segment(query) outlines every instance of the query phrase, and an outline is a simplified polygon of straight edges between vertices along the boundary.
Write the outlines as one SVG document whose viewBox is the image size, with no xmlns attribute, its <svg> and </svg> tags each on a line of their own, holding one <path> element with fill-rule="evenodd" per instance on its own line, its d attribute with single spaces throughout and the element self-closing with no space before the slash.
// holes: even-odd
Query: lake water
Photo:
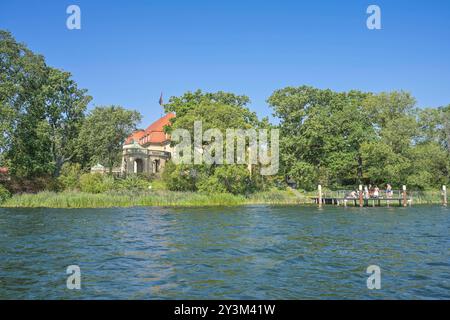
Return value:
<svg viewBox="0 0 450 320">
<path fill-rule="evenodd" d="M 228 208 L 132 208 L 71 210 L 51 209 L 0 209 L 0 299 L 285 299 L 450 299 L 450 210 L 436 206 L 417 206 L 410 208 L 356 208 L 328 207 L 322 210 L 312 207 L 287 206 L 283 207 L 254 206 Z M 66 267 L 77 264 L 81 269 L 81 290 L 67 290 L 66 285 Z M 381 290 L 367 290 L 368 265 L 378 265 L 381 269 Z"/>
</svg>

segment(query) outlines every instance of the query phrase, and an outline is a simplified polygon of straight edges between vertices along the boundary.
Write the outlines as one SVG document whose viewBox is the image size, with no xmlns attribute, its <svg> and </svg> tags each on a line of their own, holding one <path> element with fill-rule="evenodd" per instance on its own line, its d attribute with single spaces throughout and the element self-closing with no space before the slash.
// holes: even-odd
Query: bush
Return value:
<svg viewBox="0 0 450 320">
<path fill-rule="evenodd" d="M 126 179 L 117 180 L 115 183 L 115 189 L 120 190 L 129 190 L 136 191 L 145 190 L 149 189 L 150 184 L 148 180 L 146 178 L 134 175 L 130 175 L 125 178 Z"/>
<path fill-rule="evenodd" d="M 250 193 L 254 191 L 255 187 L 254 183 L 251 178 L 248 168 L 244 165 L 221 165 L 216 167 L 211 175 L 200 180 L 197 184 L 199 191 L 210 193 L 230 193 L 236 195 L 242 195 Z"/>
<path fill-rule="evenodd" d="M 197 176 L 195 169 L 191 166 L 182 164 L 183 165 L 176 165 L 172 162 L 168 162 L 165 167 L 162 177 L 166 184 L 168 189 L 172 191 L 195 191 L 197 190 L 196 186 Z"/>
<path fill-rule="evenodd" d="M 114 188 L 114 178 L 110 176 L 103 175 L 99 173 L 90 174 L 92 173 L 87 173 L 80 176 L 79 183 L 81 191 L 89 193 L 100 193 L 115 189 Z"/>
<path fill-rule="evenodd" d="M 61 170 L 61 174 L 58 180 L 63 188 L 66 190 L 74 190 L 79 188 L 79 181 L 81 174 L 81 168 L 80 164 L 73 164 L 68 163 L 64 164 Z"/>
<path fill-rule="evenodd" d="M 218 189 L 223 188 L 228 192 L 236 195 L 239 194 L 244 194 L 248 193 L 252 191 L 252 183 L 249 170 L 245 165 L 222 165 L 216 168 L 213 176 L 219 184 Z"/>
<path fill-rule="evenodd" d="M 11 197 L 11 195 L 9 191 L 2 185 L 0 185 L 0 203 L 4 202 L 5 201 Z"/>
<path fill-rule="evenodd" d="M 214 194 L 215 193 L 225 193 L 228 191 L 227 190 L 223 184 L 217 179 L 219 178 L 215 176 L 211 176 L 201 180 L 198 184 L 198 190 L 201 192 Z"/>
</svg>

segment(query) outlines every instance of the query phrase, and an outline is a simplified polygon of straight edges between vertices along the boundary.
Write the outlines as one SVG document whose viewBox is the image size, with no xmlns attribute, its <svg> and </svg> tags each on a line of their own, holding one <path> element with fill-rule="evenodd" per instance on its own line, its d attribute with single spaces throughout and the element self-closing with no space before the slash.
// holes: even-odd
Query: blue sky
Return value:
<svg viewBox="0 0 450 320">
<path fill-rule="evenodd" d="M 248 0 L 136 1 L 76 0 L 27 0 L 1 0 L 0 5 L 0 28 L 10 30 L 18 41 L 26 43 L 33 51 L 43 54 L 50 65 L 72 72 L 74 79 L 94 97 L 92 105 L 116 104 L 139 110 L 144 116 L 143 127 L 162 113 L 157 101 L 162 90 L 166 101 L 173 95 L 180 95 L 189 90 L 226 91 L 248 95 L 252 101 L 250 108 L 263 117 L 273 113 L 265 101 L 274 90 L 288 86 L 310 85 L 339 91 L 357 89 L 377 92 L 403 89 L 410 92 L 417 98 L 419 106 L 437 106 L 450 104 L 450 1 L 398 0 L 394 1 L 328 0 L 302 1 Z M 68 30 L 66 26 L 66 8 L 73 3 L 80 6 L 82 14 L 82 30 Z M 366 9 L 371 4 L 379 5 L 382 13 L 382 30 L 368 30 L 366 26 Z"/>
</svg>

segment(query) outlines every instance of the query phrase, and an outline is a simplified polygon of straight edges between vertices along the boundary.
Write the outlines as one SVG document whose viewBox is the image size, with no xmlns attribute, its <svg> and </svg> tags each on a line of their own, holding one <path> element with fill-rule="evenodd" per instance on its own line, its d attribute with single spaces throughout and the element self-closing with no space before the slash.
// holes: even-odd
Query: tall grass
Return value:
<svg viewBox="0 0 450 320">
<path fill-rule="evenodd" d="M 300 203 L 301 201 L 295 194 L 287 191 L 271 191 L 254 194 L 248 197 L 241 195 L 234 195 L 225 193 L 221 194 L 207 194 L 191 192 L 174 192 L 173 191 L 148 191 L 136 193 L 130 192 L 112 192 L 96 194 L 77 192 L 63 192 L 59 193 L 51 192 L 43 192 L 35 194 L 26 194 L 16 195 L 4 202 L 0 206 L 7 207 L 19 207 L 36 208 L 40 207 L 51 208 L 96 208 L 119 207 L 148 206 L 176 206 L 181 207 L 204 206 L 232 206 L 252 204 L 289 204 Z"/>
<path fill-rule="evenodd" d="M 410 193 L 410 194 L 412 198 L 413 204 L 441 204 L 442 202 L 442 195 L 440 191 L 414 191 Z"/>
<path fill-rule="evenodd" d="M 240 195 L 234 195 L 226 193 L 220 194 L 207 194 L 195 192 L 175 192 L 164 190 L 158 190 L 139 192 L 126 191 L 118 192 L 109 192 L 97 194 L 87 193 L 72 191 L 57 193 L 53 192 L 43 192 L 35 194 L 26 194 L 16 195 L 2 203 L 0 207 L 35 208 L 43 207 L 48 208 L 97 208 L 120 207 L 149 206 L 165 206 L 184 207 L 207 206 L 231 206 L 261 204 L 279 205 L 286 204 L 308 204 L 312 203 L 309 197 L 316 194 L 287 189 L 289 190 L 273 190 L 252 194 L 248 196 Z M 413 204 L 441 204 L 441 194 L 437 191 L 415 191 L 410 193 L 413 200 Z"/>
</svg>

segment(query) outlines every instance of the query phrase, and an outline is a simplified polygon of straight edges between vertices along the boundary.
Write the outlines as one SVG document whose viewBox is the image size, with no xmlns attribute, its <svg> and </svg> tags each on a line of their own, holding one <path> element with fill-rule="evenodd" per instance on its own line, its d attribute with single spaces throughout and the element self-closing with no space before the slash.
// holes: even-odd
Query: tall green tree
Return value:
<svg viewBox="0 0 450 320">
<path fill-rule="evenodd" d="M 73 158 L 75 154 L 74 142 L 77 138 L 87 105 L 91 99 L 84 90 L 78 89 L 70 74 L 47 66 L 43 57 L 33 53 L 22 44 L 17 43 L 10 33 L 4 31 L 0 31 L 0 100 L 0 109 L 2 116 L 0 120 L 0 127 L 3 133 L 0 139 L 0 152 L 4 153 L 3 157 L 9 161 L 12 173 L 18 176 L 27 177 L 52 174 L 58 176 L 62 165 Z"/>
<path fill-rule="evenodd" d="M 172 112 L 176 113 L 177 117 L 172 119 L 172 123 L 174 123 L 180 119 L 190 111 L 202 105 L 226 105 L 235 108 L 245 119 L 245 121 L 254 125 L 258 124 L 258 119 L 255 113 L 250 111 L 247 107 L 251 100 L 245 95 L 238 95 L 231 93 L 220 91 L 214 93 L 204 92 L 198 90 L 194 92 L 188 92 L 183 95 L 178 97 L 176 96 L 171 97 L 168 103 L 164 105 L 165 111 L 168 112 Z"/>
<path fill-rule="evenodd" d="M 281 152 L 284 175 L 293 179 L 302 187 L 308 189 L 315 188 L 318 182 L 330 187 L 363 183 L 382 184 L 390 183 L 398 186 L 406 183 L 415 188 L 420 189 L 435 187 L 448 180 L 449 164 L 448 147 L 450 123 L 449 108 L 425 109 L 417 109 L 415 98 L 406 92 L 364 93 L 356 91 L 340 93 L 303 86 L 298 88 L 287 88 L 277 91 L 268 99 L 276 114 L 281 119 L 280 128 L 282 132 Z"/>
<path fill-rule="evenodd" d="M 76 142 L 82 126 L 85 116 L 85 111 L 89 102 L 91 101 L 91 97 L 86 94 L 87 90 L 80 90 L 72 79 L 69 73 L 60 71 L 55 69 L 51 69 L 48 80 L 43 89 L 43 93 L 45 97 L 45 117 L 48 124 L 48 132 L 50 143 L 50 151 L 54 168 L 53 176 L 59 176 L 62 166 L 67 162 L 72 160 L 76 155 Z"/>
<path fill-rule="evenodd" d="M 288 178 L 293 179 L 299 183 L 302 188 L 312 189 L 319 183 L 326 185 L 339 185 L 353 183 L 363 178 L 363 171 L 362 156 L 360 147 L 362 142 L 375 139 L 375 132 L 363 106 L 363 102 L 367 98 L 368 94 L 356 91 L 352 91 L 348 93 L 337 93 L 330 90 L 322 90 L 307 86 L 297 87 L 290 87 L 275 91 L 268 101 L 275 111 L 274 115 L 280 118 L 280 140 L 282 173 Z"/>
<path fill-rule="evenodd" d="M 445 107 L 433 108 L 429 108 L 423 109 L 419 111 L 419 121 L 421 140 L 422 141 L 430 142 L 431 141 L 435 142 L 441 145 L 450 153 L 450 105 Z"/>
<path fill-rule="evenodd" d="M 9 32 L 0 29 L 0 129 L 1 133 L 0 138 L 0 152 L 4 162 L 10 153 L 16 130 L 21 127 L 37 128 L 36 123 L 40 119 L 24 119 L 27 111 L 39 105 L 40 90 L 47 77 L 48 70 L 45 64 L 43 57 L 35 54 L 28 49 L 25 45 L 17 42 Z M 20 122 L 35 122 L 27 125 Z M 33 153 L 33 145 L 30 152 Z M 31 140 L 34 137 L 30 135 Z"/>
<path fill-rule="evenodd" d="M 169 130 L 184 129 L 189 131 L 192 138 L 194 134 L 194 125 L 195 121 L 201 121 L 203 133 L 209 129 L 216 129 L 221 132 L 223 140 L 223 152 L 224 159 L 226 152 L 226 129 L 254 129 L 271 127 L 267 119 L 259 121 L 255 113 L 250 111 L 246 106 L 249 101 L 248 97 L 223 92 L 211 93 L 204 93 L 199 90 L 193 93 L 189 92 L 180 97 L 172 97 L 166 106 L 166 111 L 176 112 L 176 117 Z M 176 165 L 172 163 L 167 167 L 163 177 L 170 190 L 199 190 L 205 192 L 216 192 L 245 193 L 253 191 L 257 185 L 260 189 L 265 186 L 266 178 L 258 179 L 254 176 L 252 177 L 246 165 L 226 164 L 198 165 L 186 164 Z M 211 142 L 202 142 L 202 146 L 205 150 Z M 246 141 L 247 147 L 250 142 Z M 254 173 L 259 168 L 255 168 Z"/>
<path fill-rule="evenodd" d="M 141 120 L 141 116 L 139 112 L 125 109 L 120 106 L 108 106 L 106 107 L 96 107 L 89 113 L 84 122 L 81 129 L 78 140 L 78 153 L 80 158 L 87 159 L 89 166 L 97 162 L 104 164 L 109 168 L 110 174 L 114 166 L 120 164 L 123 143 L 128 136 L 135 130 L 137 125 Z"/>
</svg>

